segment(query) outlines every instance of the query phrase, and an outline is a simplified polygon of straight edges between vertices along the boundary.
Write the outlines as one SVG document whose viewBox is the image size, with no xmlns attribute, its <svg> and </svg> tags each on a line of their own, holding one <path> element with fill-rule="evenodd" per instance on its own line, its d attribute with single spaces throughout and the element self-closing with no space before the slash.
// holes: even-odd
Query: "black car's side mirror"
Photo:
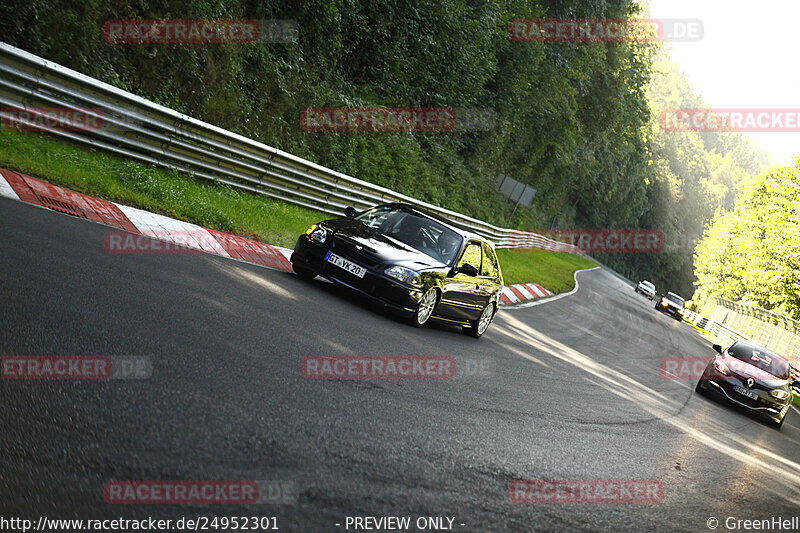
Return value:
<svg viewBox="0 0 800 533">
<path fill-rule="evenodd" d="M 350 219 L 354 218 L 356 216 L 357 212 L 355 208 L 351 206 L 347 206 L 345 210 L 345 216 Z"/>
<path fill-rule="evenodd" d="M 473 264 L 466 263 L 460 267 L 456 267 L 456 272 L 463 274 L 470 277 L 478 277 L 478 270 Z"/>
<path fill-rule="evenodd" d="M 717 344 L 714 344 L 712 347 L 715 351 L 721 354 L 722 353 L 722 349 L 721 345 Z"/>
</svg>

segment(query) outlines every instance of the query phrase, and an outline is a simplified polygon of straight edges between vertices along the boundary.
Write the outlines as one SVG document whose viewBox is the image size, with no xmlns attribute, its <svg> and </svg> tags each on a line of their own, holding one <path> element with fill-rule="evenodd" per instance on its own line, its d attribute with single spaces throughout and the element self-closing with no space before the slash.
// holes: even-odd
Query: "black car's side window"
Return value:
<svg viewBox="0 0 800 533">
<path fill-rule="evenodd" d="M 491 247 L 488 243 L 482 243 L 483 251 L 483 264 L 480 272 L 481 276 L 495 278 L 499 276 L 499 271 L 498 262 L 495 254 Z"/>
<path fill-rule="evenodd" d="M 465 249 L 458 264 L 459 267 L 467 263 L 476 267 L 480 273 L 481 269 L 482 255 L 480 243 L 470 242 Z"/>
</svg>

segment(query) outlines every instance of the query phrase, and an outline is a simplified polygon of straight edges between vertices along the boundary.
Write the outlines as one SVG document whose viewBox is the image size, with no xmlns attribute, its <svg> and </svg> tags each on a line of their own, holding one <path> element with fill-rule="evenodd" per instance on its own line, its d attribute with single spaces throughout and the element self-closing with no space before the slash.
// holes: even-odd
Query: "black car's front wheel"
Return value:
<svg viewBox="0 0 800 533">
<path fill-rule="evenodd" d="M 424 293 L 419 302 L 413 317 L 413 324 L 417 327 L 422 327 L 427 324 L 432 316 L 438 301 L 438 291 L 434 288 L 430 288 Z"/>
<path fill-rule="evenodd" d="M 473 337 L 478 338 L 482 336 L 488 328 L 492 321 L 495 314 L 495 310 L 496 308 L 494 303 L 490 302 L 483 310 L 479 318 L 474 321 L 470 321 L 470 325 L 467 332 Z"/>
<path fill-rule="evenodd" d="M 313 279 L 317 276 L 317 273 L 312 270 L 297 265 L 293 263 L 292 267 L 294 271 L 298 276 L 304 280 L 309 281 Z"/>
</svg>

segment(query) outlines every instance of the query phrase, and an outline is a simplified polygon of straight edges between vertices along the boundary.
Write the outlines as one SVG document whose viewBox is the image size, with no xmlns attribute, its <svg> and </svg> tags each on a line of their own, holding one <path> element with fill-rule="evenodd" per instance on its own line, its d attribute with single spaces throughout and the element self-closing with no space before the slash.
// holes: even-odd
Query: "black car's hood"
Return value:
<svg viewBox="0 0 800 533">
<path fill-rule="evenodd" d="M 415 270 L 421 270 L 435 268 L 447 268 L 444 263 L 401 242 L 375 229 L 369 227 L 356 220 L 348 219 L 336 219 L 323 222 L 323 226 L 329 229 L 336 238 L 340 238 L 363 247 L 363 251 L 375 257 L 377 261 L 387 265 L 398 265 Z"/>
</svg>

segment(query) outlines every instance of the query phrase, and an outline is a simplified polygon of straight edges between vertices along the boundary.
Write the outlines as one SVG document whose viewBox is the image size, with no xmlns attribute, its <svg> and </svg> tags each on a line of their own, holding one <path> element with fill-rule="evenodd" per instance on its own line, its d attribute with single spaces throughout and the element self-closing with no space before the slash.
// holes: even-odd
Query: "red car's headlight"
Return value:
<svg viewBox="0 0 800 533">
<path fill-rule="evenodd" d="M 769 392 L 771 396 L 779 400 L 783 400 L 787 399 L 790 395 L 790 393 L 784 390 L 773 390 Z"/>
<path fill-rule="evenodd" d="M 719 373 L 728 376 L 732 375 L 731 374 L 725 362 L 721 360 L 714 360 L 713 365 L 714 369 Z"/>
</svg>

